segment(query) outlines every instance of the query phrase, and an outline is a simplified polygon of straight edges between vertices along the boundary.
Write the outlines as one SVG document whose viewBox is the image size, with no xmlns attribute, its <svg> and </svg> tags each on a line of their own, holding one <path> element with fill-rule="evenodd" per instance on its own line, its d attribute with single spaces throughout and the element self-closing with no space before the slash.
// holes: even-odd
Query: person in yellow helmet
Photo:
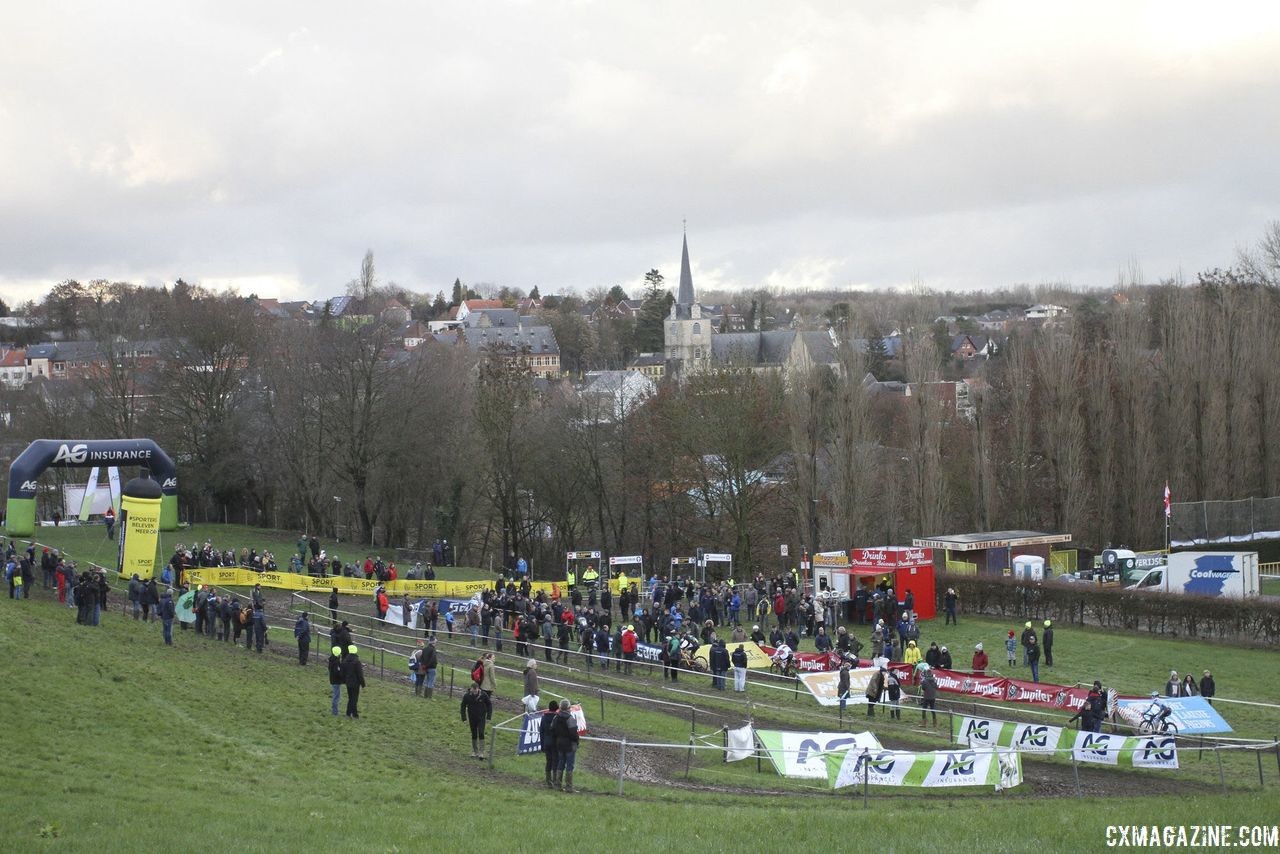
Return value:
<svg viewBox="0 0 1280 854">
<path fill-rule="evenodd" d="M 351 644 L 347 649 L 346 653 L 342 660 L 342 671 L 347 690 L 347 705 L 346 716 L 355 719 L 359 719 L 358 704 L 360 690 L 365 687 L 365 682 L 362 664 L 358 656 L 358 648 Z"/>
</svg>

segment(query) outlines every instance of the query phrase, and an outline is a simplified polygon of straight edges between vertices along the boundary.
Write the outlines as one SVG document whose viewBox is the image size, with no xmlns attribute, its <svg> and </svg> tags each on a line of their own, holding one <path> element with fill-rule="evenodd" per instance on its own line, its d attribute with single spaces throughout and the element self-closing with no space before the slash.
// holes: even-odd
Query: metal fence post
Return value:
<svg viewBox="0 0 1280 854">
<path fill-rule="evenodd" d="M 449 697 L 452 699 L 454 695 L 454 668 L 450 665 Z"/>
<path fill-rule="evenodd" d="M 600 705 L 601 715 L 601 722 L 603 723 L 605 719 L 605 702 L 604 698 L 603 689 L 598 689 Z"/>
<path fill-rule="evenodd" d="M 1263 773 L 1261 755 L 1261 749 L 1255 749 L 1255 754 L 1257 762 L 1258 771 L 1260 786 L 1260 788 L 1265 788 L 1265 783 Z"/>
<path fill-rule="evenodd" d="M 624 777 L 626 754 L 626 746 L 627 744 L 625 735 L 621 742 L 619 758 L 618 793 L 621 796 L 624 792 Z"/>
<path fill-rule="evenodd" d="M 1077 797 L 1082 796 L 1078 765 L 1073 748 L 1071 757 L 1072 761 L 1074 779 Z"/>
<path fill-rule="evenodd" d="M 696 727 L 696 707 L 691 706 L 691 739 Z"/>
<path fill-rule="evenodd" d="M 686 773 L 685 777 L 686 781 L 689 779 L 691 768 L 691 761 L 693 752 L 694 740 L 693 734 L 691 732 L 689 739 L 689 744 L 686 761 Z"/>
<path fill-rule="evenodd" d="M 868 798 L 869 800 L 869 749 L 865 747 L 862 755 L 864 776 L 863 785 L 863 804 L 865 810 L 869 807 Z"/>
<path fill-rule="evenodd" d="M 1225 794 L 1227 790 L 1226 788 L 1221 753 L 1221 747 L 1220 745 L 1214 749 L 1215 754 L 1217 757 L 1219 774 L 1220 778 L 1220 783 Z"/>
<path fill-rule="evenodd" d="M 488 767 L 492 772 L 494 765 L 494 755 L 496 740 L 497 725 L 493 725 L 491 728 L 489 748 L 488 759 Z"/>
</svg>

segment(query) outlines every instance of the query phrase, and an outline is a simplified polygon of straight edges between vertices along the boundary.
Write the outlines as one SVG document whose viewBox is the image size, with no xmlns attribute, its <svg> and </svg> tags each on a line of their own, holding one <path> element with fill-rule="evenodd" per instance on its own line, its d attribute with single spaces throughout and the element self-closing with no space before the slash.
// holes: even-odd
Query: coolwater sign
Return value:
<svg viewBox="0 0 1280 854">
<path fill-rule="evenodd" d="M 1235 562 L 1235 556 L 1230 554 L 1206 554 L 1195 559 L 1195 567 L 1189 572 L 1189 579 L 1184 585 L 1184 593 L 1209 596 L 1221 596 L 1226 585 L 1226 581 L 1241 572 Z"/>
<path fill-rule="evenodd" d="M 595 551 L 577 551 L 567 552 L 566 557 L 567 560 L 599 560 L 601 556 L 601 552 L 597 550 Z"/>
<path fill-rule="evenodd" d="M 631 556 L 611 556 L 609 559 L 609 566 L 632 565 L 638 565 L 643 563 L 643 557 L 639 555 L 633 555 Z"/>
</svg>

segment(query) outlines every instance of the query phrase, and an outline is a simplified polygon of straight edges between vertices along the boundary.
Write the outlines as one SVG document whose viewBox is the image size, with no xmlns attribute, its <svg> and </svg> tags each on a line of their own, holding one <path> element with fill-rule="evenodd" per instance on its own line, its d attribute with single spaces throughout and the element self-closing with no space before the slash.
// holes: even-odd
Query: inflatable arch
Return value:
<svg viewBox="0 0 1280 854">
<path fill-rule="evenodd" d="M 175 531 L 178 525 L 177 500 L 178 487 L 176 469 L 172 459 L 151 439 L 95 440 L 57 440 L 41 439 L 34 442 L 11 463 L 6 514 L 6 531 L 11 536 L 30 536 L 34 534 L 36 521 L 36 494 L 37 478 L 48 467 L 139 466 L 147 469 L 161 487 L 160 530 Z"/>
</svg>

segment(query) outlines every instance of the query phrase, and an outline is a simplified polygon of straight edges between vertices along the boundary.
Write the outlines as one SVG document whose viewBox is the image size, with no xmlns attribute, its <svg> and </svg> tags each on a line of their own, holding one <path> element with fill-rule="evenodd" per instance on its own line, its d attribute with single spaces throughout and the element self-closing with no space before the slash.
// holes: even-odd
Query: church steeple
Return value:
<svg viewBox="0 0 1280 854">
<path fill-rule="evenodd" d="M 688 307 L 693 305 L 695 298 L 690 266 L 686 232 L 683 241 L 682 257 L 680 278 L 676 302 L 679 306 L 685 307 L 685 313 L 687 317 Z"/>
</svg>

